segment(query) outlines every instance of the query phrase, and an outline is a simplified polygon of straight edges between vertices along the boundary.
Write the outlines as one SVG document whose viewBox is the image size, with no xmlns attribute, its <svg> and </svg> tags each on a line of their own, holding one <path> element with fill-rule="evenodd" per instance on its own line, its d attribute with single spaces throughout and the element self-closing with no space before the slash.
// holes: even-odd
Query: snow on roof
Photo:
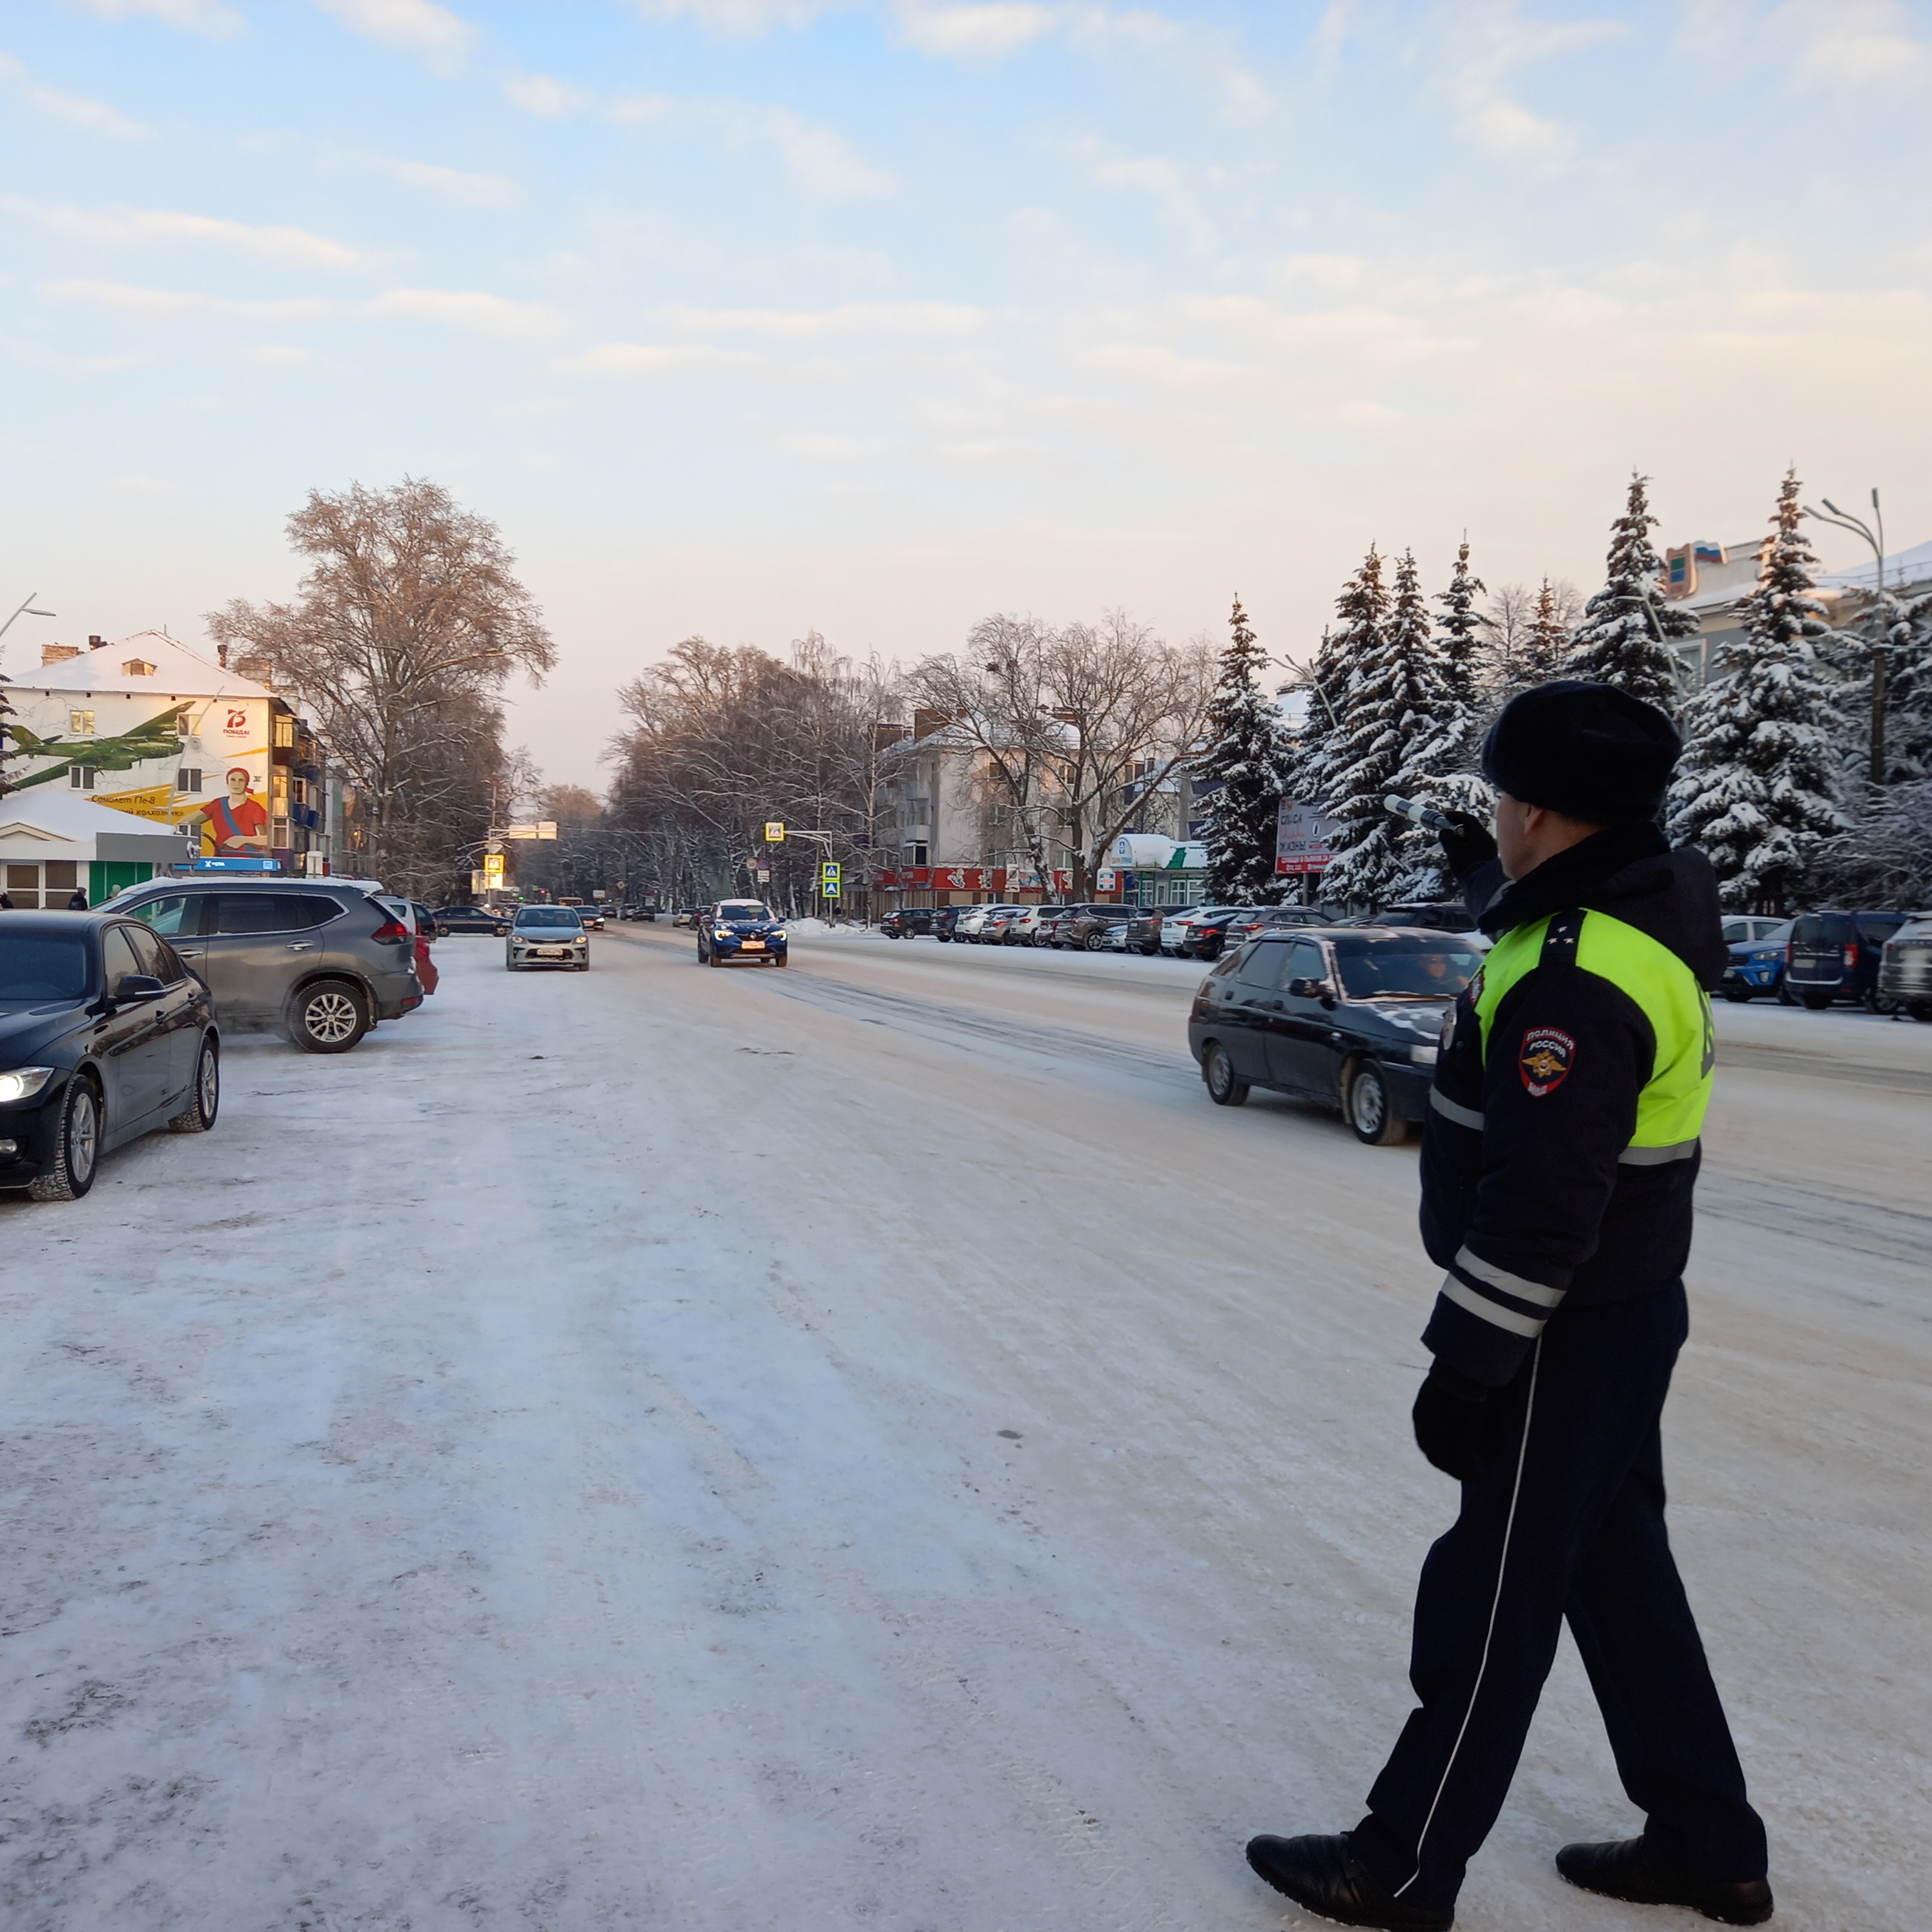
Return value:
<svg viewBox="0 0 1932 1932">
<path fill-rule="evenodd" d="M 1885 560 L 1885 579 L 1888 589 L 1895 590 L 1932 579 L 1932 540 L 1888 556 Z M 1820 585 L 1846 590 L 1873 590 L 1876 585 L 1876 566 L 1874 561 L 1848 571 L 1821 576 L 1817 580 Z"/>
<path fill-rule="evenodd" d="M 130 813 L 88 800 L 55 783 L 15 791 L 0 799 L 0 838 L 38 834 L 63 842 L 91 841 L 104 835 L 148 836 L 178 850 L 185 835 Z"/>
<path fill-rule="evenodd" d="M 203 658 L 160 632 L 148 630 L 83 651 L 74 658 L 9 673 L 14 685 L 20 688 L 85 694 L 168 694 L 216 698 L 266 698 L 273 695 L 268 687 Z M 125 668 L 130 664 L 152 668 L 134 672 Z"/>
</svg>

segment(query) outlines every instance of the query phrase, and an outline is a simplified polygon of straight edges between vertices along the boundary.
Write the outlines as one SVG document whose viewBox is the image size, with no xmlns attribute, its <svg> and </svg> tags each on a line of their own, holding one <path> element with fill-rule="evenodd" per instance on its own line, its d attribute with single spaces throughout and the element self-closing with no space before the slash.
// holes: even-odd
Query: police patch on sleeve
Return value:
<svg viewBox="0 0 1932 1932">
<path fill-rule="evenodd" d="M 1526 1031 L 1519 1055 L 1520 1070 L 1524 1086 L 1533 1097 L 1544 1097 L 1562 1083 L 1574 1067 L 1576 1050 L 1574 1038 L 1560 1029 L 1538 1026 Z"/>
</svg>

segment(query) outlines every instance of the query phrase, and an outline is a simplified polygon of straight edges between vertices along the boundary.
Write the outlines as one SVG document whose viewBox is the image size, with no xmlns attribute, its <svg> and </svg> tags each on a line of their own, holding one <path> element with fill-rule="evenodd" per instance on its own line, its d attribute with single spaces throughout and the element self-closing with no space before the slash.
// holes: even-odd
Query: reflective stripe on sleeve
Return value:
<svg viewBox="0 0 1932 1932">
<path fill-rule="evenodd" d="M 1697 1138 L 1664 1146 L 1652 1148 L 1628 1146 L 1618 1156 L 1618 1164 L 1647 1166 L 1663 1165 L 1691 1157 L 1697 1150 L 1700 1143 Z"/>
<path fill-rule="evenodd" d="M 1494 1325 L 1528 1339 L 1536 1339 L 1545 1325 L 1546 1318 L 1531 1317 L 1490 1300 L 1465 1284 L 1453 1274 L 1447 1275 L 1439 1292 L 1445 1298 Z"/>
<path fill-rule="evenodd" d="M 1553 1309 L 1562 1301 L 1567 1291 L 1551 1288 L 1508 1272 L 1476 1256 L 1465 1245 L 1455 1256 L 1454 1264 L 1478 1280 L 1519 1299 Z"/>
<path fill-rule="evenodd" d="M 1483 1130 L 1485 1123 L 1484 1113 L 1463 1106 L 1448 1099 L 1438 1087 L 1432 1086 L 1429 1100 L 1432 1108 L 1456 1124 L 1479 1131 Z"/>
</svg>

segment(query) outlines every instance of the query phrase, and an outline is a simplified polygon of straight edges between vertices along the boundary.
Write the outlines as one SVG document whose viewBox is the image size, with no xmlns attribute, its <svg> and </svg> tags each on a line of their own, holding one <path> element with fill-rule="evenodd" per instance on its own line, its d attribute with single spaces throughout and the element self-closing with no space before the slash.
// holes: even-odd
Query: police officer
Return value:
<svg viewBox="0 0 1932 1932">
<path fill-rule="evenodd" d="M 1564 1847 L 1556 1863 L 1570 1883 L 1618 1900 L 1688 1906 L 1723 1924 L 1758 1924 L 1772 1916 L 1766 1845 L 1666 1534 L 1659 1418 L 1687 1321 L 1683 1277 L 1714 1049 L 1708 995 L 1726 964 L 1714 875 L 1701 852 L 1670 848 L 1656 823 L 1681 742 L 1663 712 L 1609 686 L 1560 681 L 1525 692 L 1506 707 L 1484 745 L 1484 772 L 1499 792 L 1493 838 L 1466 816 L 1443 844 L 1493 950 L 1457 1005 L 1438 1067 L 1422 1156 L 1424 1244 L 1446 1274 L 1423 1339 L 1435 1359 L 1412 1414 L 1422 1453 L 1462 1485 L 1460 1516 L 1424 1561 L 1414 1614 L 1410 1678 L 1418 1700 L 1352 1833 L 1251 1842 L 1253 1870 L 1300 1905 L 1346 1925 L 1447 1928 L 1467 1865 L 1500 1811 L 1566 1617 L 1601 1708 L 1622 1784 L 1646 1821 L 1638 1839 Z"/>
</svg>

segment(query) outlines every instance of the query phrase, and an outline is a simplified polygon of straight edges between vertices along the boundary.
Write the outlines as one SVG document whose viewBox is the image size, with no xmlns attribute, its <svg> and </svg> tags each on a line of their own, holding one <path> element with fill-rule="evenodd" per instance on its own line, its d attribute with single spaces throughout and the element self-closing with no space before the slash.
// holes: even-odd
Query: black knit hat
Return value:
<svg viewBox="0 0 1932 1932">
<path fill-rule="evenodd" d="M 1592 824 L 1607 825 L 1652 821 L 1659 814 L 1682 742 L 1670 719 L 1659 709 L 1611 685 L 1562 680 L 1532 688 L 1510 700 L 1492 726 L 1484 745 L 1481 768 L 1489 781 L 1514 798 Z"/>
</svg>

